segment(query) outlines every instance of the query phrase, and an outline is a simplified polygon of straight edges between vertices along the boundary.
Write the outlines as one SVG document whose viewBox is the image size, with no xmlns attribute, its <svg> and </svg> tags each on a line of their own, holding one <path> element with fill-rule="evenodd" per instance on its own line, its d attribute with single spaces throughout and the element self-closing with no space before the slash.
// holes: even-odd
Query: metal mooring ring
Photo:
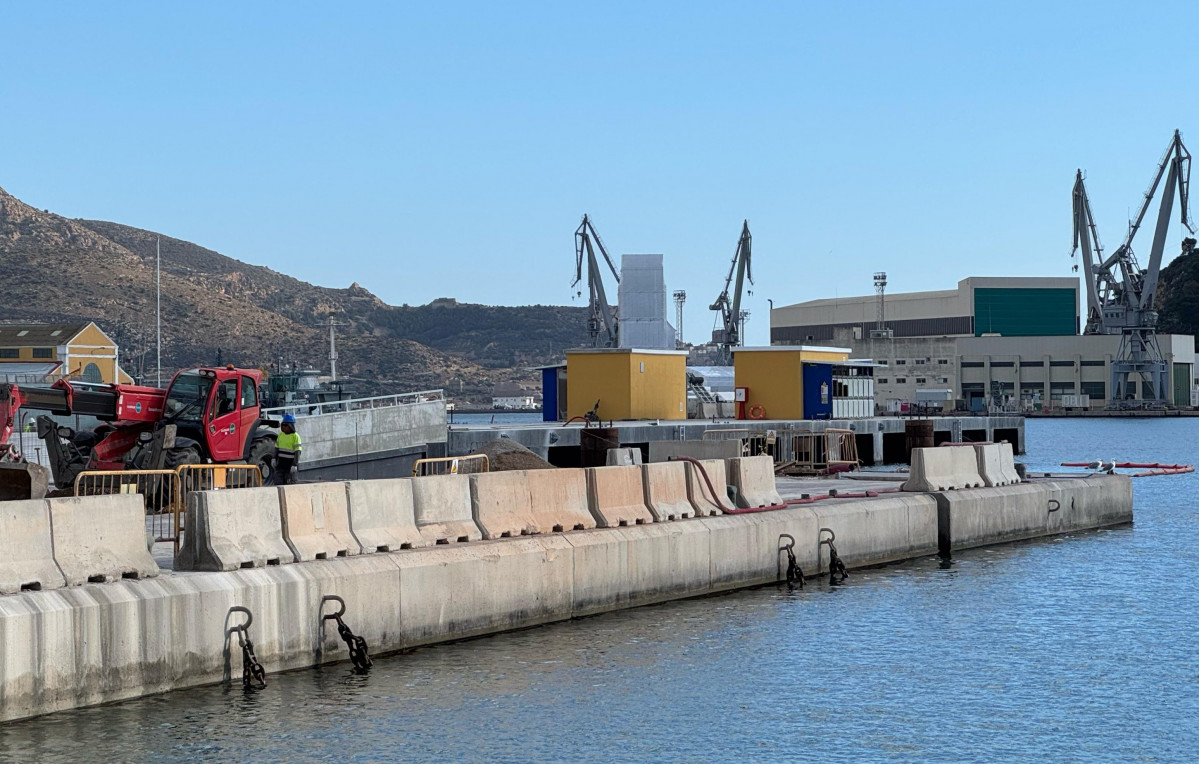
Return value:
<svg viewBox="0 0 1199 764">
<path fill-rule="evenodd" d="M 236 612 L 242 613 L 246 615 L 246 623 L 230 626 L 230 631 L 247 631 L 253 622 L 253 614 L 247 607 L 241 606 L 232 606 L 229 611 L 229 615 Z"/>
<path fill-rule="evenodd" d="M 820 544 L 830 544 L 834 542 L 836 537 L 835 533 L 832 529 L 828 528 L 820 528 L 818 532 L 818 538 L 819 534 L 827 532 L 829 534 L 830 538 L 822 540 L 818 540 Z"/>
<path fill-rule="evenodd" d="M 328 601 L 332 601 L 336 602 L 341 606 L 337 613 L 323 615 L 323 620 L 337 619 L 341 618 L 346 612 L 346 604 L 343 598 L 337 595 L 326 595 L 322 597 L 321 604 L 321 609 L 323 610 L 324 603 Z"/>
<path fill-rule="evenodd" d="M 1048 511 L 1050 513 L 1058 511 L 1060 508 L 1060 502 L 1055 499 L 1051 499 L 1047 501 L 1049 506 Z"/>
<path fill-rule="evenodd" d="M 795 544 L 795 538 L 790 534 L 784 533 L 779 536 L 780 543 L 784 539 L 788 539 L 789 543 L 781 545 L 779 549 L 793 549 Z"/>
</svg>

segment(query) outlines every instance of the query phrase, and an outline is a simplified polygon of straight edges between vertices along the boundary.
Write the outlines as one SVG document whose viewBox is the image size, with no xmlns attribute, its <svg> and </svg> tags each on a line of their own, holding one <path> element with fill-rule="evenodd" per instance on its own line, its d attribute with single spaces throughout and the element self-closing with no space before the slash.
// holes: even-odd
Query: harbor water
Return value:
<svg viewBox="0 0 1199 764">
<path fill-rule="evenodd" d="M 964 552 L 948 560 L 932 557 L 854 573 L 840 586 L 814 580 L 803 590 L 770 587 L 647 607 L 377 659 L 369 676 L 353 675 L 346 664 L 271 676 L 266 690 L 246 694 L 240 686 L 200 688 L 0 726 L 0 761 L 588 761 L 1178 761 L 1199 758 L 1199 627 L 1195 619 L 1199 577 L 1199 476 L 1191 474 L 1135 480 L 1136 525 Z M 1052 469 L 1061 461 L 1097 459 L 1199 463 L 1195 419 L 1028 421 L 1026 462 L 1031 470 Z"/>
</svg>

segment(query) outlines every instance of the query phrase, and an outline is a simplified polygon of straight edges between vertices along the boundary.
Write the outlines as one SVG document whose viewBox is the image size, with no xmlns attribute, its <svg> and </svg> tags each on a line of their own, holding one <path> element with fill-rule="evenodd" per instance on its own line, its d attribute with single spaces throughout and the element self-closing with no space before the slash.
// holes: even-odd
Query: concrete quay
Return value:
<svg viewBox="0 0 1199 764">
<path fill-rule="evenodd" d="M 864 464 L 906 463 L 905 440 L 905 417 L 877 417 L 857 420 L 690 420 L 616 421 L 602 424 L 618 429 L 621 446 L 646 445 L 654 441 L 702 441 L 705 431 L 735 429 L 821 432 L 828 428 L 850 429 L 855 432 L 859 457 Z M 449 426 L 446 444 L 447 456 L 461 456 L 475 451 L 488 442 L 501 438 L 510 438 L 558 466 L 574 466 L 581 443 L 582 424 L 544 423 L 496 424 L 453 424 Z M 1024 417 L 1016 415 L 988 416 L 940 416 L 932 418 L 935 445 L 944 442 L 1007 440 L 1019 455 L 1025 452 Z"/>
<path fill-rule="evenodd" d="M 60 552 L 84 581 L 95 566 L 118 572 L 106 582 L 66 586 L 51 580 L 41 589 L 0 596 L 0 721 L 212 683 L 236 681 L 243 666 L 235 628 L 246 621 L 238 606 L 253 613 L 248 632 L 267 674 L 345 660 L 348 653 L 326 615 L 334 610 L 326 595 L 344 599 L 346 624 L 366 639 L 374 655 L 664 601 L 777 582 L 787 567 L 779 535 L 793 536 L 796 559 L 808 577 L 828 572 L 827 529 L 835 533 L 838 556 L 851 569 L 983 545 L 1132 521 L 1131 483 L 1123 476 L 1041 478 L 1017 485 L 936 492 L 864 493 L 897 488 L 897 481 L 772 479 L 765 456 L 708 463 L 716 486 L 739 480 L 744 495 L 777 496 L 780 502 L 757 511 L 655 521 L 647 503 L 642 524 L 630 514 L 638 481 L 656 473 L 637 466 L 542 471 L 542 480 L 561 480 L 561 486 L 530 484 L 517 472 L 490 479 L 449 476 L 206 492 L 189 502 L 184 548 L 174 570 L 132 580 L 110 557 L 133 556 L 140 565 L 146 550 L 128 549 L 129 540 L 142 532 L 139 519 L 123 513 L 106 551 L 83 546 L 77 527 L 59 545 L 56 526 L 26 525 L 22 543 L 49 531 L 55 566 Z M 470 522 L 476 538 L 509 528 L 530 534 L 463 542 L 427 529 Z M 65 509 L 46 500 L 1 517 L 7 529 Z M 137 496 L 67 499 L 101 506 L 137 504 Z M 662 485 L 662 501 L 677 499 L 678 482 Z M 595 527 L 578 530 L 569 523 L 587 517 Z M 0 556 L 0 581 L 10 572 Z M 525 506 L 537 492 L 541 507 Z"/>
</svg>

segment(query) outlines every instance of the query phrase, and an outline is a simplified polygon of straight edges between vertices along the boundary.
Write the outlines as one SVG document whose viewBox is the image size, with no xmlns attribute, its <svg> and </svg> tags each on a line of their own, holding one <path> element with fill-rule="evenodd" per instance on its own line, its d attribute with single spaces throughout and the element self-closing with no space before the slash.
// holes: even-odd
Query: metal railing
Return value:
<svg viewBox="0 0 1199 764">
<path fill-rule="evenodd" d="M 483 454 L 472 454 L 467 456 L 426 458 L 418 459 L 414 464 L 412 472 L 413 477 L 450 474 L 473 474 L 489 472 L 489 458 Z"/>
<path fill-rule="evenodd" d="M 257 487 L 262 485 L 262 473 L 257 465 L 233 464 L 197 464 L 180 466 L 173 470 L 98 470 L 80 472 L 74 483 L 74 496 L 90 496 L 128 493 L 141 495 L 149 518 L 148 529 L 156 542 L 172 542 L 177 556 L 184 530 L 183 517 L 187 495 L 194 491 L 234 488 Z"/>
<path fill-rule="evenodd" d="M 85 471 L 78 474 L 74 483 L 74 496 L 88 496 L 118 494 L 141 494 L 149 519 L 148 532 L 152 534 L 155 542 L 174 542 L 174 553 L 178 553 L 185 493 L 181 487 L 180 475 L 175 471 L 167 469 L 157 470 L 109 470 Z"/>
<path fill-rule="evenodd" d="M 262 409 L 261 414 L 265 416 L 280 416 L 289 413 L 297 417 L 373 409 L 432 402 L 445 402 L 444 389 L 425 391 L 334 401 L 294 404 L 285 406 Z"/>
</svg>

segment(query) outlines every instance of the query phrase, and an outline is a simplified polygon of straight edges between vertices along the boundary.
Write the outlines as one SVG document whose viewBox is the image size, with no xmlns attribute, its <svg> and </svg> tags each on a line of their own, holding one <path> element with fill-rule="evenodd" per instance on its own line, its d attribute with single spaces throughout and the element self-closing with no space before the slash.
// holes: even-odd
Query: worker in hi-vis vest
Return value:
<svg viewBox="0 0 1199 764">
<path fill-rule="evenodd" d="M 282 420 L 281 431 L 276 440 L 275 467 L 276 472 L 275 485 L 286 485 L 291 483 L 293 478 L 292 473 L 298 465 L 301 452 L 301 439 L 295 427 L 296 419 L 292 414 L 285 414 Z"/>
</svg>

